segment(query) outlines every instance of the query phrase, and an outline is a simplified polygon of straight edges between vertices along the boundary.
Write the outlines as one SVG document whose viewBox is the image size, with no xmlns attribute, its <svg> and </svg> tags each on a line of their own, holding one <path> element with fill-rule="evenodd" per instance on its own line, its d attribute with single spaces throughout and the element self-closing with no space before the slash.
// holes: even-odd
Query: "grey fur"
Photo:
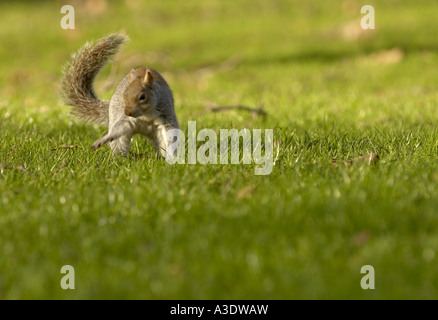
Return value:
<svg viewBox="0 0 438 320">
<path fill-rule="evenodd" d="M 75 113 L 82 119 L 91 122 L 108 125 L 109 133 L 104 137 L 96 141 L 92 147 L 96 149 L 109 142 L 113 153 L 125 155 L 129 152 L 131 140 L 134 134 L 142 134 L 154 142 L 155 150 L 165 156 L 167 145 L 166 132 L 171 129 L 179 129 L 178 123 L 174 109 L 174 102 L 172 93 L 166 82 L 155 81 L 152 92 L 150 107 L 139 116 L 135 117 L 125 115 L 124 94 L 129 84 L 129 79 L 128 75 L 123 78 L 118 85 L 109 103 L 98 99 L 93 87 L 94 79 L 101 69 L 117 51 L 119 46 L 128 40 L 127 36 L 119 34 L 113 34 L 99 40 L 94 44 L 87 43 L 77 54 L 73 56 L 73 60 L 67 67 L 61 85 L 65 98 L 66 104 L 74 106 Z M 157 71 L 149 68 L 155 72 L 159 75 Z"/>
</svg>

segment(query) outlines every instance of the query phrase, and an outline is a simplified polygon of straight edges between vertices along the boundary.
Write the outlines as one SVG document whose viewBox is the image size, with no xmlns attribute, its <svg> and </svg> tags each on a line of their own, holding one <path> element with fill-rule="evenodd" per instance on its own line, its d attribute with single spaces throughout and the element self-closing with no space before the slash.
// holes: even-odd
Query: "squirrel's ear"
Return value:
<svg viewBox="0 0 438 320">
<path fill-rule="evenodd" d="M 152 87 L 154 80 L 152 75 L 150 71 L 147 71 L 145 76 L 144 79 L 144 83 L 149 86 Z"/>
<path fill-rule="evenodd" d="M 129 82 L 131 82 L 135 79 L 137 78 L 137 74 L 135 70 L 136 69 L 132 69 L 129 73 Z"/>
</svg>

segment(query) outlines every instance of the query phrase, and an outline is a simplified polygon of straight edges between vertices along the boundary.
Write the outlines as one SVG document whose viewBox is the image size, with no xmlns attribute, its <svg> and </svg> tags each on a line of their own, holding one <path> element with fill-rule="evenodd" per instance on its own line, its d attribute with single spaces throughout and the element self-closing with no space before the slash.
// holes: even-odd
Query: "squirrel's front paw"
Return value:
<svg viewBox="0 0 438 320">
<path fill-rule="evenodd" d="M 98 148 L 99 148 L 104 145 L 104 144 L 113 140 L 111 137 L 107 137 L 107 136 L 94 142 L 91 148 L 95 150 Z"/>
<path fill-rule="evenodd" d="M 95 150 L 100 147 L 105 143 L 101 141 L 103 140 L 101 139 L 96 141 L 95 141 L 91 147 L 94 151 Z"/>
</svg>

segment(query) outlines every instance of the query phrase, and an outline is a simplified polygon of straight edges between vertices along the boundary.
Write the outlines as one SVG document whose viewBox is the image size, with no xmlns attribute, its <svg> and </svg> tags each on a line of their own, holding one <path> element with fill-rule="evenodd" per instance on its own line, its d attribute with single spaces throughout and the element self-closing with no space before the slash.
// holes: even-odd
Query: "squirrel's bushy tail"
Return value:
<svg viewBox="0 0 438 320">
<path fill-rule="evenodd" d="M 64 76 L 61 82 L 61 87 L 63 94 L 65 103 L 74 107 L 73 112 L 81 119 L 98 124 L 108 125 L 108 112 L 109 102 L 100 100 L 95 93 L 93 85 L 94 79 L 102 68 L 118 50 L 119 47 L 129 39 L 126 35 L 118 34 L 112 34 L 101 39 L 94 43 L 88 43 L 72 56 L 72 61 L 64 68 Z"/>
</svg>

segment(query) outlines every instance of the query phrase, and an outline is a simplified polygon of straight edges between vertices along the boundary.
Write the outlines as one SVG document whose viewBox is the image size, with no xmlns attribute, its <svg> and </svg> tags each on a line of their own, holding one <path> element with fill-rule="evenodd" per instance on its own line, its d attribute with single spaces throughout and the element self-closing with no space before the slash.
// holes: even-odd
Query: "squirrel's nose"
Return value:
<svg viewBox="0 0 438 320">
<path fill-rule="evenodd" d="M 125 115 L 130 116 L 132 116 L 133 112 L 132 114 L 132 111 L 125 110 Z"/>
</svg>

